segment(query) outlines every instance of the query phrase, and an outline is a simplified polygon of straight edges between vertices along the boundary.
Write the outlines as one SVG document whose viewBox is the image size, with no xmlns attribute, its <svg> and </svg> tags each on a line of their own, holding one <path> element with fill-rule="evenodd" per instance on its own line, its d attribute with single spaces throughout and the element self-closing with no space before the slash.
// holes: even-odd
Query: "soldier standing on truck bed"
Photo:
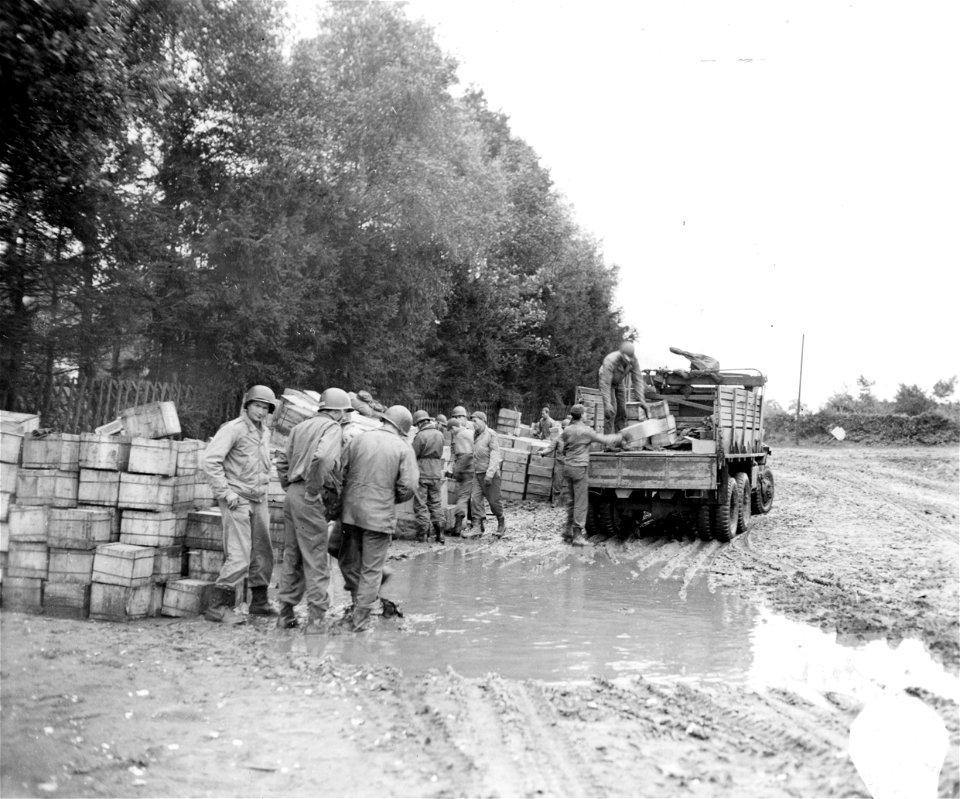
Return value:
<svg viewBox="0 0 960 799">
<path fill-rule="evenodd" d="M 609 434 L 618 432 L 626 426 L 626 403 L 631 396 L 640 404 L 648 418 L 649 413 L 645 398 L 645 385 L 632 342 L 624 341 L 618 350 L 610 353 L 605 357 L 599 370 L 599 385 L 604 407 L 604 433 Z"/>
</svg>

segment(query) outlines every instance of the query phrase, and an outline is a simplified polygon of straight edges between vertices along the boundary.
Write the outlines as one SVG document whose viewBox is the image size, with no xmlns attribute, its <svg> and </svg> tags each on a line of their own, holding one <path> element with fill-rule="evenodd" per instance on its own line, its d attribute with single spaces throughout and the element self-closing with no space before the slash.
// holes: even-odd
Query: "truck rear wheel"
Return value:
<svg viewBox="0 0 960 799">
<path fill-rule="evenodd" d="M 751 508 L 751 489 L 749 477 L 746 473 L 738 473 L 736 476 L 736 485 L 741 497 L 740 513 L 737 531 L 740 534 L 746 533 L 750 528 L 752 519 Z"/>
<path fill-rule="evenodd" d="M 712 506 L 708 505 L 700 505 L 697 511 L 696 522 L 697 534 L 701 540 L 710 540 L 712 537 Z"/>
<path fill-rule="evenodd" d="M 619 537 L 621 533 L 620 517 L 615 507 L 615 501 L 607 500 L 599 503 L 597 507 L 597 522 L 600 534 L 609 537 Z"/>
<path fill-rule="evenodd" d="M 752 492 L 751 501 L 752 510 L 756 513 L 765 514 L 771 510 L 774 498 L 774 479 L 772 471 L 769 466 L 763 465 L 760 470 L 757 488 Z"/>
<path fill-rule="evenodd" d="M 730 542 L 736 535 L 740 517 L 740 510 L 742 502 L 742 494 L 739 490 L 735 479 L 728 479 L 727 484 L 727 490 L 722 502 L 713 508 L 712 530 L 714 539 L 724 542 Z"/>
</svg>

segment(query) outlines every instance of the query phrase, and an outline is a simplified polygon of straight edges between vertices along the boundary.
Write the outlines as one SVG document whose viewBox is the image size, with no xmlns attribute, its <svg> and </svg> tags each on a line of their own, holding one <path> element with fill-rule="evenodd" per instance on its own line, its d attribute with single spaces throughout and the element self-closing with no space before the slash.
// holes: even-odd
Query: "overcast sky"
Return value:
<svg viewBox="0 0 960 799">
<path fill-rule="evenodd" d="M 410 0 L 407 14 L 431 24 L 442 47 L 459 60 L 461 84 L 483 88 L 491 107 L 508 114 L 514 132 L 535 147 L 582 227 L 602 241 L 606 260 L 621 267 L 620 301 L 626 322 L 638 329 L 638 351 L 643 367 L 687 365 L 667 349 L 672 346 L 713 355 L 724 368 L 755 367 L 769 374 L 769 395 L 785 406 L 797 395 L 801 334 L 806 334 L 802 400 L 815 409 L 835 390 L 855 390 L 858 374 L 876 381 L 875 394 L 891 399 L 900 381 L 930 389 L 935 381 L 960 372 L 956 355 L 960 212 L 960 114 L 958 108 L 960 4 L 952 2 L 540 2 L 536 0 Z M 288 0 L 304 25 L 316 13 L 314 0 Z"/>
</svg>

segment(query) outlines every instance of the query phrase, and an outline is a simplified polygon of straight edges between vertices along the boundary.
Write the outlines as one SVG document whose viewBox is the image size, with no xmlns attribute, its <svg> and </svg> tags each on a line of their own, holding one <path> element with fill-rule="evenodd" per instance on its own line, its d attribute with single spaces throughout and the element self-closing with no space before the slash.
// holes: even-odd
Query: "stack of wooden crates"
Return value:
<svg viewBox="0 0 960 799">
<path fill-rule="evenodd" d="M 185 553 L 190 513 L 213 506 L 212 493 L 198 466 L 203 443 L 196 440 L 176 441 L 162 436 L 180 433 L 172 403 L 155 403 L 124 411 L 124 428 L 135 435 L 69 434 L 23 435 L 3 426 L 3 471 L 16 470 L 16 495 L 4 499 L 9 544 L 2 593 L 4 607 L 73 618 L 90 618 L 119 621 L 160 614 L 183 615 L 199 611 L 207 581 L 182 580 L 190 565 Z"/>
</svg>

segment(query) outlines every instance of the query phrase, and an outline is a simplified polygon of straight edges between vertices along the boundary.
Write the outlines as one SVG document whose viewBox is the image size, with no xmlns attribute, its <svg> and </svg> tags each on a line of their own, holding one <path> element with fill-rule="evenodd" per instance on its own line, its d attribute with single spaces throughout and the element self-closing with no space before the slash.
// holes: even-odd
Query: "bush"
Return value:
<svg viewBox="0 0 960 799">
<path fill-rule="evenodd" d="M 935 445 L 960 442 L 960 424 L 955 420 L 937 412 L 926 412 L 919 415 L 842 413 L 823 410 L 813 414 L 800 415 L 800 437 L 805 440 L 827 443 L 835 440 L 829 431 L 838 425 L 845 430 L 847 441 L 858 443 L 888 445 L 894 444 Z M 771 440 L 792 440 L 795 435 L 795 416 L 779 415 L 765 420 L 767 438 Z"/>
</svg>

